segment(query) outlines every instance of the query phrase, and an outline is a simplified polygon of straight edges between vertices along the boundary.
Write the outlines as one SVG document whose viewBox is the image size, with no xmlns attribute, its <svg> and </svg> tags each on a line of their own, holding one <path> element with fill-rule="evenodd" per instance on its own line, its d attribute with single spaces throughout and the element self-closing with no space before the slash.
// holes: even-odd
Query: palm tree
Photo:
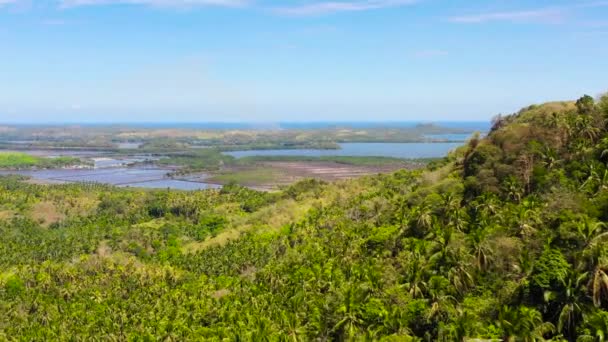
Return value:
<svg viewBox="0 0 608 342">
<path fill-rule="evenodd" d="M 603 137 L 605 138 L 602 138 L 596 147 L 599 150 L 601 150 L 600 155 L 600 159 L 603 160 L 608 161 L 607 156 L 608 158 L 608 137 Z"/>
<path fill-rule="evenodd" d="M 608 226 L 603 222 L 593 220 L 587 216 L 584 216 L 583 218 L 575 223 L 578 235 L 583 241 L 583 250 L 592 244 L 597 242 L 603 239 L 608 236 L 608 232 L 601 232 Z"/>
<path fill-rule="evenodd" d="M 415 243 L 410 247 L 412 251 L 410 255 L 410 259 L 407 263 L 407 272 L 405 272 L 406 277 L 404 285 L 408 290 L 408 292 L 414 299 L 423 297 L 427 290 L 427 284 L 424 279 L 426 271 L 426 262 L 425 264 L 427 246 L 429 242 L 422 240 Z"/>
<path fill-rule="evenodd" d="M 359 331 L 359 328 L 363 322 L 360 311 L 367 298 L 367 291 L 360 288 L 355 288 L 353 284 L 348 284 L 344 298 L 344 302 L 337 311 L 343 316 L 335 325 L 333 329 L 341 339 L 351 339 L 356 336 Z"/>
<path fill-rule="evenodd" d="M 412 277 L 412 279 L 404 284 L 408 289 L 408 292 L 414 299 L 423 297 L 426 290 L 427 284 L 418 272 Z"/>
<path fill-rule="evenodd" d="M 448 278 L 451 284 L 458 294 L 461 297 L 465 295 L 466 291 L 474 287 L 475 283 L 473 277 L 469 271 L 470 267 L 462 262 L 457 265 L 452 267 L 448 272 Z"/>
<path fill-rule="evenodd" d="M 500 201 L 494 194 L 490 193 L 484 193 L 476 199 L 475 206 L 475 210 L 488 216 L 497 214 L 499 210 Z"/>
<path fill-rule="evenodd" d="M 593 142 L 594 141 L 599 137 L 601 133 L 601 129 L 597 127 L 595 127 L 590 124 L 586 126 L 585 126 L 581 132 L 583 136 L 587 137 L 587 138 Z"/>
<path fill-rule="evenodd" d="M 544 147 L 540 152 L 542 160 L 546 167 L 550 170 L 554 168 L 559 162 L 559 157 L 557 152 L 555 149 L 548 146 L 544 146 Z"/>
<path fill-rule="evenodd" d="M 486 241 L 487 231 L 482 228 L 478 228 L 468 233 L 466 239 L 470 249 L 475 258 L 475 264 L 476 268 L 480 271 L 485 271 L 489 265 L 491 259 L 490 257 L 492 249 L 488 246 Z"/>
<path fill-rule="evenodd" d="M 419 237 L 423 237 L 429 231 L 433 224 L 434 218 L 432 211 L 428 205 L 422 205 L 413 208 L 410 213 L 410 220 L 412 227 L 413 225 L 415 235 Z"/>
<path fill-rule="evenodd" d="M 442 219 L 441 222 L 445 225 L 449 225 L 455 228 L 456 230 L 461 231 L 463 230 L 466 224 L 466 213 L 461 206 L 462 197 L 454 192 L 448 192 L 441 195 L 441 199 L 439 212 Z"/>
<path fill-rule="evenodd" d="M 523 191 L 521 186 L 518 180 L 513 176 L 509 176 L 504 182 L 504 188 L 508 198 L 517 203 L 517 202 L 521 201 Z"/>
<path fill-rule="evenodd" d="M 590 281 L 590 285 L 592 294 L 593 302 L 596 307 L 600 307 L 602 304 L 602 298 L 608 298 L 608 276 L 604 268 L 598 265 L 593 273 L 592 279 Z"/>
<path fill-rule="evenodd" d="M 453 230 L 449 227 L 436 227 L 433 233 L 428 235 L 433 238 L 433 254 L 428 258 L 430 265 L 434 266 L 438 269 L 442 269 L 449 266 L 453 265 L 453 260 L 457 259 L 453 249 L 450 245 L 454 234 Z"/>
<path fill-rule="evenodd" d="M 548 303 L 553 302 L 559 302 L 561 308 L 559 311 L 557 331 L 572 339 L 576 334 L 576 328 L 582 320 L 583 314 L 587 311 L 586 302 L 585 280 L 589 274 L 585 273 L 578 275 L 571 273 L 567 279 L 562 282 L 562 288 L 559 292 L 551 291 L 546 291 L 544 294 L 545 301 Z"/>
<path fill-rule="evenodd" d="M 287 336 L 288 334 L 290 340 L 294 342 L 301 341 L 305 335 L 305 328 L 300 324 L 300 320 L 296 312 L 290 311 L 280 311 L 283 326 L 286 328 Z"/>
<path fill-rule="evenodd" d="M 589 315 L 585 315 L 584 320 L 586 329 L 586 333 L 578 337 L 577 342 L 603 342 L 608 341 L 608 313 L 604 311 L 597 311 Z"/>
<path fill-rule="evenodd" d="M 532 308 L 522 306 L 515 308 L 504 306 L 499 313 L 498 321 L 499 325 L 503 330 L 505 334 L 504 340 L 509 342 L 516 341 L 532 342 L 539 341 L 544 341 L 544 335 L 553 332 L 554 326 L 550 323 L 544 323 L 540 312 Z"/>
<path fill-rule="evenodd" d="M 474 316 L 466 310 L 459 308 L 456 311 L 455 316 L 449 324 L 444 325 L 439 327 L 438 338 L 439 341 L 465 341 L 470 337 L 475 337 L 475 335 L 479 333 L 481 325 L 479 318 Z"/>
<path fill-rule="evenodd" d="M 590 193 L 594 193 L 601 189 L 601 179 L 597 170 L 596 169 L 596 165 L 592 160 L 587 166 L 588 171 L 587 174 L 587 178 L 583 182 L 579 188 L 582 190 L 587 189 Z"/>
<path fill-rule="evenodd" d="M 532 202 L 527 199 L 521 203 L 523 204 L 516 207 L 516 211 L 515 215 L 518 232 L 519 236 L 527 237 L 531 236 L 536 230 L 535 226 L 539 223 L 540 219 L 540 215 L 538 211 L 533 202 Z"/>
<path fill-rule="evenodd" d="M 567 122 L 562 114 L 557 112 L 553 112 L 549 117 L 548 123 L 550 128 L 557 132 L 556 137 L 558 141 L 558 145 L 561 147 L 564 143 L 567 138 L 567 134 L 566 129 Z"/>
</svg>

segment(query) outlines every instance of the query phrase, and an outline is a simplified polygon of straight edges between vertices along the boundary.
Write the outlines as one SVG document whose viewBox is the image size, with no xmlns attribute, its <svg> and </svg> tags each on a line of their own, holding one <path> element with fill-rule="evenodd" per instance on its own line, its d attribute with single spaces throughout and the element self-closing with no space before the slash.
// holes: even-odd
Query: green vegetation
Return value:
<svg viewBox="0 0 608 342">
<path fill-rule="evenodd" d="M 432 163 L 427 170 L 406 171 L 334 183 L 306 180 L 271 195 L 229 184 L 221 190 L 190 192 L 123 189 L 97 185 L 31 185 L 16 177 L 0 177 L 0 313 L 0 340 L 210 340 L 465 341 L 472 338 L 511 341 L 604 341 L 608 326 L 608 169 L 608 96 L 597 102 L 585 97 L 576 102 L 533 106 L 508 117 L 499 117 L 487 138 L 475 138 L 440 162 Z"/>
<path fill-rule="evenodd" d="M 284 177 L 284 175 L 280 170 L 269 167 L 251 167 L 253 168 L 235 169 L 215 174 L 210 178 L 206 180 L 213 183 L 223 184 L 234 183 L 242 185 L 254 186 L 264 184 L 271 184 Z"/>
<path fill-rule="evenodd" d="M 143 152 L 161 152 L 185 150 L 189 149 L 189 145 L 185 143 L 166 138 L 162 138 L 148 141 L 139 147 Z"/>
<path fill-rule="evenodd" d="M 35 157 L 22 153 L 12 153 L 0 153 L 0 167 L 5 168 L 11 168 L 28 167 L 35 166 L 39 161 L 39 159 Z"/>
<path fill-rule="evenodd" d="M 55 168 L 80 164 L 80 160 L 77 158 L 67 157 L 45 158 L 33 156 L 24 153 L 8 152 L 0 152 L 0 169 L 18 169 L 41 168 Z"/>
<path fill-rule="evenodd" d="M 159 160 L 157 164 L 165 166 L 175 166 L 180 168 L 174 174 L 185 174 L 202 171 L 216 171 L 228 164 L 232 164 L 234 160 L 234 157 L 222 154 L 221 152 L 215 149 L 197 149 L 184 152 L 174 153 Z"/>
</svg>

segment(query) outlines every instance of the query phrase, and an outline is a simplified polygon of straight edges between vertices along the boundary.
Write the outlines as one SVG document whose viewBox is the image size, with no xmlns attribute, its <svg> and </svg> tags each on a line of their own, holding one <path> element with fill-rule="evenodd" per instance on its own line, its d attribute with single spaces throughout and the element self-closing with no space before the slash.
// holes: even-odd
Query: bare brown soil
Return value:
<svg viewBox="0 0 608 342">
<path fill-rule="evenodd" d="M 280 172 L 286 176 L 280 181 L 287 182 L 293 182 L 305 178 L 314 178 L 327 181 L 333 181 L 337 180 L 355 178 L 368 175 L 382 173 L 389 173 L 397 170 L 401 167 L 395 165 L 389 166 L 357 166 L 332 162 L 266 162 L 262 164 L 271 168 L 277 168 L 283 172 Z"/>
<path fill-rule="evenodd" d="M 244 185 L 257 190 L 268 191 L 276 190 L 279 187 L 289 185 L 301 180 L 311 178 L 330 182 L 335 181 L 360 177 L 370 175 L 385 173 L 390 173 L 405 168 L 418 168 L 423 164 L 412 163 L 412 165 L 402 164 L 371 166 L 352 165 L 329 161 L 308 161 L 286 162 L 273 161 L 271 162 L 261 162 L 253 166 L 239 166 L 230 168 L 222 171 L 223 174 L 234 174 L 239 176 L 239 184 Z M 200 181 L 222 184 L 222 180 L 211 176 L 210 178 L 200 179 Z"/>
<path fill-rule="evenodd" d="M 64 219 L 65 215 L 59 211 L 57 207 L 51 202 L 40 202 L 33 206 L 31 214 L 32 218 L 40 223 L 45 227 L 47 227 L 52 224 L 60 221 Z"/>
</svg>

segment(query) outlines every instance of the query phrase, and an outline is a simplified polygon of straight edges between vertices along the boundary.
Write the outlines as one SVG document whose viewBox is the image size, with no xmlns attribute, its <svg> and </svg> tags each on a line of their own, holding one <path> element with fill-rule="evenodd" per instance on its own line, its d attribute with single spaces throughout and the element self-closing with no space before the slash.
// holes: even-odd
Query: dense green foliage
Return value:
<svg viewBox="0 0 608 342">
<path fill-rule="evenodd" d="M 10 152 L 0 152 L 0 169 L 20 169 L 37 167 L 35 168 L 52 168 L 68 166 L 80 164 L 79 158 L 67 157 L 46 158 L 29 155 L 24 153 Z"/>
<path fill-rule="evenodd" d="M 36 186 L 13 177 L 0 179 L 0 313 L 0 339 L 42 340 L 95 339 L 120 340 L 328 340 L 463 341 L 470 337 L 511 341 L 604 341 L 608 326 L 608 173 L 608 133 L 606 129 L 608 97 L 597 103 L 585 97 L 577 102 L 531 106 L 512 116 L 497 119 L 488 137 L 475 139 L 425 171 L 408 171 L 328 184 L 312 180 L 301 182 L 279 193 L 262 193 L 231 185 L 219 191 L 184 192 L 127 190 L 95 185 Z M 53 222 L 36 220 L 41 209 Z"/>
<path fill-rule="evenodd" d="M 185 174 L 198 171 L 214 171 L 219 169 L 225 165 L 232 164 L 235 159 L 231 156 L 222 154 L 221 152 L 216 149 L 198 149 L 185 152 L 175 153 L 160 159 L 157 163 L 160 165 L 175 166 L 180 168 L 174 173 L 179 174 Z"/>
</svg>

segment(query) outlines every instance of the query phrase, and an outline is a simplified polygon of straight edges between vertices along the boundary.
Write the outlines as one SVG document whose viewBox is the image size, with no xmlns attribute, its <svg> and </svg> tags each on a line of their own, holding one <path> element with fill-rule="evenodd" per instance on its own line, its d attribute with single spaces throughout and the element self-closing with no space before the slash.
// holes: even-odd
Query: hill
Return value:
<svg viewBox="0 0 608 342">
<path fill-rule="evenodd" d="M 222 190 L 194 192 L 127 190 L 98 185 L 31 185 L 15 177 L 0 178 L 0 312 L 0 339 L 15 340 L 295 340 L 462 341 L 473 338 L 512 341 L 603 341 L 608 330 L 608 231 L 608 130 L 608 96 L 596 102 L 587 95 L 577 101 L 532 106 L 510 116 L 496 118 L 491 132 L 484 138 L 476 137 L 441 161 L 432 163 L 427 170 L 406 171 L 333 183 L 306 180 L 277 193 L 261 193 L 236 186 L 225 186 Z"/>
</svg>

